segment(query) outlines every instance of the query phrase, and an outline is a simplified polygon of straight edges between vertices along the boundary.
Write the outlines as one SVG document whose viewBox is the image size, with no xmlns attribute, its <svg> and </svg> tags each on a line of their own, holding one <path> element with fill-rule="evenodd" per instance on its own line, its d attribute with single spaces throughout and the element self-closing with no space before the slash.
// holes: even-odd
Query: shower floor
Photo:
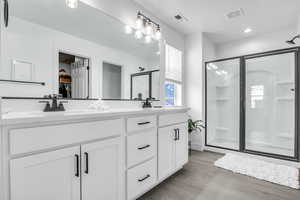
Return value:
<svg viewBox="0 0 300 200">
<path fill-rule="evenodd" d="M 278 146 L 274 146 L 261 144 L 257 143 L 246 143 L 246 149 L 249 150 L 267 153 L 269 153 L 287 156 L 293 157 L 294 155 L 294 149 L 283 148 Z M 232 140 L 220 139 L 213 139 L 208 142 L 208 146 L 209 145 L 226 148 L 237 150 L 239 149 L 239 145 L 238 142 Z"/>
</svg>

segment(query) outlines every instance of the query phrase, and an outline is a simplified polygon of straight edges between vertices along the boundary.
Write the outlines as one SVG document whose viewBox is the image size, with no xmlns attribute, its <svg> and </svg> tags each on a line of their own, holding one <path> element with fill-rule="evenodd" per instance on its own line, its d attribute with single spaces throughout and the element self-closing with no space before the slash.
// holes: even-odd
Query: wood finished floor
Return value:
<svg viewBox="0 0 300 200">
<path fill-rule="evenodd" d="M 213 165 L 213 162 L 223 156 L 220 154 L 209 152 L 192 152 L 189 163 L 180 171 L 137 200 L 300 200 L 300 190 L 297 190 L 282 186 L 259 180 L 246 176 L 232 173 L 232 172 L 218 168 Z"/>
</svg>

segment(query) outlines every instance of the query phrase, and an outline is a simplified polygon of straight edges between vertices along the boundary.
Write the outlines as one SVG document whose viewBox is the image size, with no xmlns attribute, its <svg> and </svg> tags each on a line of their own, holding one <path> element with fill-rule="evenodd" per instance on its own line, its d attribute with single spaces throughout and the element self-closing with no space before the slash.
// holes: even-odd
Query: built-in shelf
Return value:
<svg viewBox="0 0 300 200">
<path fill-rule="evenodd" d="M 72 82 L 58 82 L 61 84 L 72 84 Z"/>
<path fill-rule="evenodd" d="M 224 89 L 230 87 L 227 85 L 216 85 L 216 88 L 219 88 Z"/>
<path fill-rule="evenodd" d="M 292 101 L 295 99 L 292 97 L 277 97 L 276 100 L 279 101 Z"/>
<path fill-rule="evenodd" d="M 222 127 L 216 127 L 216 130 L 219 131 L 228 131 L 229 129 L 230 128 Z"/>
<path fill-rule="evenodd" d="M 279 85 L 293 84 L 293 82 L 289 80 L 284 80 L 282 81 L 277 81 L 276 84 Z"/>
<path fill-rule="evenodd" d="M 229 101 L 231 99 L 227 98 L 217 98 L 214 100 L 219 101 Z"/>
<path fill-rule="evenodd" d="M 287 132 L 282 132 L 280 133 L 279 133 L 278 137 L 289 139 L 293 139 L 294 137 L 295 136 L 291 133 Z"/>
</svg>

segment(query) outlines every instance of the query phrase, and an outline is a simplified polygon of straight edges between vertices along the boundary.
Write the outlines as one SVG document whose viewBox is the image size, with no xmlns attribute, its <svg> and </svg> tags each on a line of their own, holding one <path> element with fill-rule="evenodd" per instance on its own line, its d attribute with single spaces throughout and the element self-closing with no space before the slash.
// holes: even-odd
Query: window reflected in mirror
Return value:
<svg viewBox="0 0 300 200">
<path fill-rule="evenodd" d="M 131 75 L 131 99 L 134 100 L 144 100 L 148 98 L 152 99 L 153 100 L 158 100 L 159 94 L 159 77 L 160 75 L 159 70 L 152 70 L 154 71 L 149 71 L 137 73 Z"/>
</svg>

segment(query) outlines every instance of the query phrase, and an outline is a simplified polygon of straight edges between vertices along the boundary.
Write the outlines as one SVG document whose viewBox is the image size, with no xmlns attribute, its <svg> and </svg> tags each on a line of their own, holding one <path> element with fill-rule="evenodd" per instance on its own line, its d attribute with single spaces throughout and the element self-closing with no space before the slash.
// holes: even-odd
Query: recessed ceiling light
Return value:
<svg viewBox="0 0 300 200">
<path fill-rule="evenodd" d="M 246 28 L 244 31 L 244 33 L 248 33 L 252 32 L 252 29 L 250 28 Z"/>
</svg>

